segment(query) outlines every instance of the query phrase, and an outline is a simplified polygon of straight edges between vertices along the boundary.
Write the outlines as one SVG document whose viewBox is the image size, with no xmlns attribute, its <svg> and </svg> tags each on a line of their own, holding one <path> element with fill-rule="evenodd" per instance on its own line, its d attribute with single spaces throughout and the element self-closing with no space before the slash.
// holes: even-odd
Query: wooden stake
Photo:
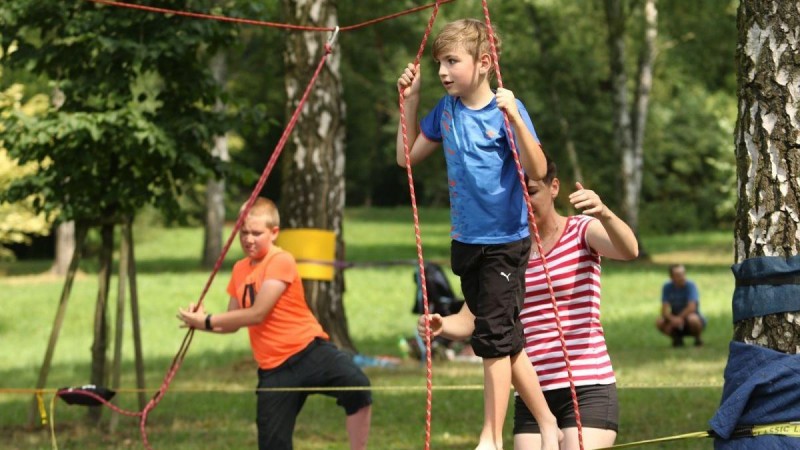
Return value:
<svg viewBox="0 0 800 450">
<path fill-rule="evenodd" d="M 143 353 L 141 339 L 141 330 L 139 317 L 138 296 L 136 273 L 136 266 L 134 252 L 134 243 L 132 229 L 132 219 L 123 226 L 123 239 L 127 239 L 129 252 L 129 278 L 131 302 L 130 303 L 134 345 L 136 372 L 136 376 L 138 392 L 139 410 L 144 410 L 147 403 L 145 393 L 145 378 Z"/>
<path fill-rule="evenodd" d="M 51 332 L 47 348 L 36 385 L 36 389 L 43 389 L 46 383 L 53 356 L 58 339 L 65 314 L 74 279 L 78 268 L 82 253 L 82 249 L 87 235 L 88 227 L 84 224 L 78 223 L 76 233 L 76 245 L 65 279 L 61 294 L 57 311 Z M 37 400 L 34 396 L 29 412 L 28 419 L 28 424 L 31 428 L 37 423 L 38 413 L 38 405 Z"/>
<path fill-rule="evenodd" d="M 112 389 L 116 391 L 120 388 L 123 333 L 124 327 L 125 293 L 128 286 L 128 279 L 130 256 L 130 242 L 127 234 L 124 230 L 129 227 L 129 222 L 126 221 L 123 225 L 123 234 L 120 244 L 117 303 L 116 314 L 116 320 L 114 334 L 114 348 L 112 368 Z M 114 433 L 118 425 L 118 414 L 112 414 L 109 423 L 109 432 Z"/>
</svg>

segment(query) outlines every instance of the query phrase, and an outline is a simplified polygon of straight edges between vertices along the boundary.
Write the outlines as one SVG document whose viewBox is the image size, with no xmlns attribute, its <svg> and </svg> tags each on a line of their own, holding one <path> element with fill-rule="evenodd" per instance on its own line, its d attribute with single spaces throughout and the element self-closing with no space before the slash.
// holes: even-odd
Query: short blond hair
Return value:
<svg viewBox="0 0 800 450">
<path fill-rule="evenodd" d="M 438 60 L 439 56 L 446 52 L 460 47 L 473 56 L 476 61 L 480 58 L 480 55 L 485 53 L 491 55 L 491 50 L 488 29 L 484 22 L 474 19 L 461 19 L 446 24 L 436 37 L 432 46 L 432 51 L 434 59 Z M 501 47 L 501 39 L 495 31 L 494 36 L 495 46 L 499 56 Z M 492 61 L 494 65 L 494 57 Z"/>
<path fill-rule="evenodd" d="M 266 223 L 267 227 L 280 227 L 280 215 L 277 207 L 273 201 L 264 197 L 258 197 L 255 201 L 248 212 L 248 217 L 259 216 L 264 216 L 266 219 Z M 242 212 L 246 206 L 246 202 L 240 209 Z"/>
</svg>

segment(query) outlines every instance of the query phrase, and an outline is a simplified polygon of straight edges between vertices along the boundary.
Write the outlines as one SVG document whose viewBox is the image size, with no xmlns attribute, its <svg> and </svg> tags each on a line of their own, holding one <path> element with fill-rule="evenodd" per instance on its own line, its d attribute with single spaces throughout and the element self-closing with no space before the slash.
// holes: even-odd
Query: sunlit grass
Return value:
<svg viewBox="0 0 800 450">
<path fill-rule="evenodd" d="M 606 262 L 603 269 L 603 323 L 619 386 L 622 415 L 619 443 L 703 430 L 718 405 L 731 330 L 731 233 L 718 232 L 644 238 L 653 260 L 628 263 Z M 238 449 L 255 447 L 254 401 L 255 373 L 245 332 L 229 336 L 196 335 L 185 362 L 160 405 L 151 414 L 147 428 L 151 442 L 158 449 Z M 399 356 L 398 339 L 414 333 L 416 317 L 410 312 L 415 288 L 412 276 L 416 250 L 410 209 L 348 209 L 344 228 L 347 260 L 357 264 L 345 272 L 345 303 L 350 333 L 363 354 Z M 6 444 L 15 449 L 51 449 L 48 430 L 25 431 L 30 396 L 3 392 L 13 388 L 32 388 L 36 383 L 62 287 L 60 279 L 39 274 L 50 266 L 47 260 L 0 265 L 0 431 Z M 202 238 L 202 229 L 153 227 L 135 230 L 139 298 L 147 383 L 150 392 L 159 386 L 184 334 L 174 317 L 177 309 L 197 300 L 209 273 L 198 264 Z M 418 362 L 407 360 L 397 368 L 366 368 L 376 390 L 371 449 L 418 449 L 422 447 L 425 409 L 425 370 Z M 433 403 L 432 448 L 461 449 L 473 445 L 482 421 L 482 372 L 480 364 L 435 362 Z M 97 284 L 90 262 L 73 287 L 46 388 L 85 384 L 88 380 Z M 683 262 L 700 289 L 702 311 L 709 320 L 705 347 L 673 349 L 653 325 L 660 306 L 660 291 L 670 263 Z M 83 425 L 84 410 L 56 402 L 56 426 L 60 449 L 142 448 L 137 419 L 120 418 L 120 427 L 113 435 Z M 295 442 L 298 449 L 347 449 L 341 410 L 327 397 L 311 396 L 299 418 Z M 447 210 L 420 211 L 425 258 L 447 261 L 449 250 Z M 241 254 L 236 242 L 204 303 L 211 312 L 225 308 L 229 265 Z M 122 387 L 135 387 L 130 326 L 130 310 L 126 308 Z M 711 448 L 710 440 L 698 440 L 646 448 Z M 116 398 L 123 407 L 138 411 L 135 392 L 122 391 Z M 117 288 L 115 277 L 111 286 L 110 311 L 115 311 Z M 506 446 L 511 447 L 511 411 L 506 424 Z M 395 265 L 375 265 L 387 261 L 404 263 Z"/>
</svg>

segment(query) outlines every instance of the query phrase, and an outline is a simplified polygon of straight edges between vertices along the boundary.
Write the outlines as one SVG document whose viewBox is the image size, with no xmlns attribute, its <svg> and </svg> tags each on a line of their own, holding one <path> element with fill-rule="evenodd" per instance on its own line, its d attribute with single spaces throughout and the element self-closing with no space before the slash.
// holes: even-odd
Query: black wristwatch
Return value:
<svg viewBox="0 0 800 450">
<path fill-rule="evenodd" d="M 211 314 L 208 314 L 205 319 L 205 329 L 210 331 L 211 329 L 212 331 L 211 320 Z"/>
</svg>

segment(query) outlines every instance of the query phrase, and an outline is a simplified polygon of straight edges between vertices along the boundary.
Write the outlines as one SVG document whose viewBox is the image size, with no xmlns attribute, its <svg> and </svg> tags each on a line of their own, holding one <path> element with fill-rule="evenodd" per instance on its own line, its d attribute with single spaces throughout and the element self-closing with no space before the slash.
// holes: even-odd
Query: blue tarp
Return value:
<svg viewBox="0 0 800 450">
<path fill-rule="evenodd" d="M 800 355 L 785 354 L 770 349 L 734 341 L 730 343 L 728 362 L 724 374 L 725 380 L 720 408 L 710 422 L 711 427 L 721 438 L 715 438 L 714 448 L 722 450 L 769 450 L 800 449 L 800 438 L 777 435 L 764 435 L 756 437 L 729 439 L 737 426 L 769 424 L 796 421 L 800 420 Z"/>
</svg>

